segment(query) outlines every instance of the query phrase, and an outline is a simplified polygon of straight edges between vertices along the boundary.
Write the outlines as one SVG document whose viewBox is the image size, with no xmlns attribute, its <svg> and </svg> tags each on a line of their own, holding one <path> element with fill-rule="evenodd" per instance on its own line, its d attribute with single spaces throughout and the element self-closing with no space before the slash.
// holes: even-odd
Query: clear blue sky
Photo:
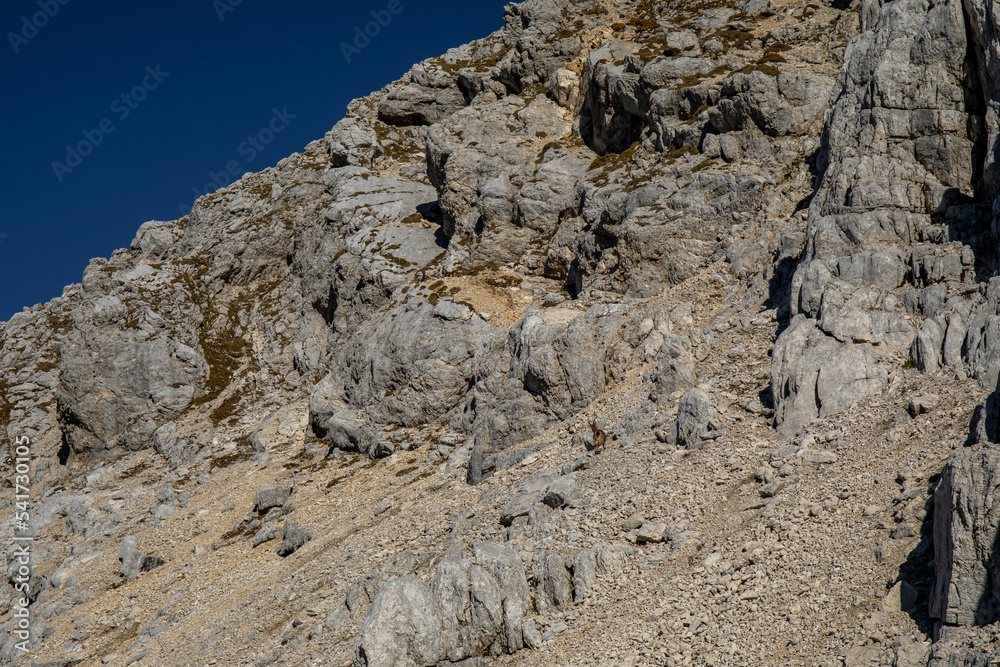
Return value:
<svg viewBox="0 0 1000 667">
<path fill-rule="evenodd" d="M 0 88 L 3 92 L 3 145 L 0 156 L 0 319 L 61 294 L 62 286 L 79 281 L 88 260 L 128 245 L 139 225 L 151 219 L 175 220 L 215 173 L 238 161 L 240 173 L 262 170 L 321 136 L 342 117 L 347 103 L 399 77 L 414 63 L 500 29 L 505 0 L 397 0 L 395 16 L 387 11 L 390 0 L 267 2 L 263 0 L 131 0 L 4 0 L 0 9 Z M 348 63 L 339 44 L 354 41 L 356 28 L 373 20 L 371 12 L 389 23 Z M 269 125 L 275 108 L 295 116 L 267 145 L 243 143 Z M 68 154 L 66 146 L 82 149 L 87 155 Z"/>
</svg>

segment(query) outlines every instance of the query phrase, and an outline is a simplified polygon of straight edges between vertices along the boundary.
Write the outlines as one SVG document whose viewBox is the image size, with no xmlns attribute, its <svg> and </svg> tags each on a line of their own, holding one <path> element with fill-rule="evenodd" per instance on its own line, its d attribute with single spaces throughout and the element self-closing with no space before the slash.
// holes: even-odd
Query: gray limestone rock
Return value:
<svg viewBox="0 0 1000 667">
<path fill-rule="evenodd" d="M 669 336 L 663 343 L 657 356 L 657 365 L 651 376 L 653 386 L 650 396 L 655 402 L 664 399 L 674 392 L 691 386 L 696 382 L 695 368 L 696 364 L 688 346 L 677 336 Z"/>
<path fill-rule="evenodd" d="M 1000 590 L 996 583 L 1000 574 L 997 569 L 997 550 L 1000 545 L 1000 506 L 996 501 L 1000 492 L 1000 455 L 990 450 L 972 450 L 955 453 L 945 468 L 934 497 L 934 530 L 935 582 L 930 599 L 930 615 L 950 625 L 986 625 L 1000 620 Z"/>
<path fill-rule="evenodd" d="M 597 586 L 597 549 L 592 548 L 582 550 L 575 555 L 571 562 L 573 593 L 574 602 L 581 602 L 589 592 Z"/>
<path fill-rule="evenodd" d="M 963 248 L 920 242 L 940 238 L 929 230 L 932 215 L 961 216 L 975 186 L 973 170 L 979 91 L 966 88 L 967 33 L 989 28 L 981 15 L 967 27 L 961 1 L 931 4 L 922 0 L 886 4 L 866 2 L 862 14 L 862 32 L 848 53 L 837 83 L 833 107 L 825 122 L 826 151 L 821 178 L 809 209 L 806 248 L 792 283 L 791 315 L 805 314 L 810 320 L 792 323 L 776 342 L 771 387 L 776 402 L 776 422 L 784 432 L 794 432 L 816 417 L 833 414 L 884 387 L 886 375 L 871 344 L 909 345 L 907 327 L 901 323 L 902 304 L 891 295 L 871 296 L 870 285 L 893 291 L 908 279 L 918 290 L 947 280 L 953 284 L 970 279 L 963 262 Z M 942 362 L 942 348 L 946 332 L 940 322 L 927 320 L 919 327 L 910 357 L 920 370 L 935 370 Z M 860 290 L 867 309 L 846 308 Z M 824 340 L 811 328 L 813 319 L 832 340 Z M 890 145 L 905 145 L 911 150 L 891 151 Z M 937 315 L 926 298 L 928 317 Z M 956 342 L 953 334 L 949 354 L 953 359 Z"/>
<path fill-rule="evenodd" d="M 532 570 L 535 581 L 535 586 L 539 609 L 563 609 L 571 606 L 573 602 L 570 572 L 562 556 L 556 553 L 544 551 L 539 551 L 534 555 L 532 563 Z"/>
<path fill-rule="evenodd" d="M 287 486 L 271 485 L 261 487 L 256 493 L 254 501 L 254 510 L 261 514 L 265 514 L 269 509 L 282 506 L 287 502 L 291 494 L 291 488 Z"/>
<path fill-rule="evenodd" d="M 312 540 L 312 535 L 308 532 L 306 528 L 289 518 L 285 522 L 282 532 L 283 540 L 277 551 L 278 556 L 286 557 L 290 555 Z"/>
<path fill-rule="evenodd" d="M 130 580 L 143 573 L 164 565 L 166 561 L 158 557 L 144 554 L 138 551 L 135 538 L 131 536 L 126 536 L 123 541 L 119 553 L 119 559 L 121 563 L 120 573 L 126 580 Z"/>
<path fill-rule="evenodd" d="M 778 340 L 773 351 L 771 375 L 772 389 L 776 406 L 775 417 L 776 424 L 783 433 L 794 433 L 816 418 L 834 414 L 863 398 L 881 390 L 887 383 L 887 372 L 878 362 L 878 354 L 866 344 L 842 343 L 822 332 L 812 320 L 802 317 L 794 320 Z"/>
<path fill-rule="evenodd" d="M 711 399 L 706 392 L 697 387 L 688 391 L 682 398 L 678 406 L 678 415 L 676 423 L 677 433 L 677 444 L 688 449 L 697 449 L 725 435 L 725 428 L 716 409 L 712 404 Z"/>
<path fill-rule="evenodd" d="M 442 648 L 442 620 L 431 589 L 413 574 L 385 582 L 372 602 L 370 610 L 354 642 L 354 667 L 395 667 L 408 664 L 420 667 L 433 667 L 444 655 Z"/>
<path fill-rule="evenodd" d="M 520 560 L 510 547 L 495 543 L 480 543 L 475 546 L 473 559 L 447 555 L 438 565 L 429 587 L 411 575 L 386 582 L 375 597 L 362 628 L 355 641 L 355 665 L 400 664 L 431 665 L 444 658 L 452 662 L 516 652 L 524 647 L 524 615 L 531 603 L 527 580 Z M 349 592 L 346 607 L 351 610 L 365 603 L 355 601 Z M 344 614 L 327 620 L 338 627 L 344 623 Z M 353 597 L 367 599 L 368 594 L 359 589 Z"/>
</svg>

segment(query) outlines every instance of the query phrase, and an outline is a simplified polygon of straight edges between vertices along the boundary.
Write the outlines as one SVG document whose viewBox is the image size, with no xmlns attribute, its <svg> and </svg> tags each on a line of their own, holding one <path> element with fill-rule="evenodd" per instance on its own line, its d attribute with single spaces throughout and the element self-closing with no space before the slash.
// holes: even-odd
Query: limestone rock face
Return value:
<svg viewBox="0 0 1000 667">
<path fill-rule="evenodd" d="M 429 667 L 437 664 L 441 656 L 441 620 L 429 587 L 413 575 L 389 581 L 381 588 L 355 641 L 354 667 L 391 667 L 407 664 Z"/>
<path fill-rule="evenodd" d="M 983 125 L 989 86 L 970 54 L 967 35 L 978 29 L 968 23 L 961 2 L 931 4 L 919 1 L 866 5 L 861 34 L 845 55 L 824 133 L 819 187 L 809 206 L 806 247 L 791 284 L 790 316 L 803 315 L 807 320 L 789 327 L 775 347 L 783 351 L 771 374 L 778 426 L 791 434 L 819 415 L 835 413 L 885 387 L 887 373 L 873 345 L 890 352 L 911 346 L 911 361 L 922 371 L 940 368 L 948 316 L 959 302 L 948 298 L 975 281 L 972 265 L 987 222 L 977 212 L 973 202 L 986 194 L 980 156 L 987 139 Z M 956 312 L 949 358 L 956 363 L 962 317 Z M 927 319 L 915 330 L 910 316 Z"/>
<path fill-rule="evenodd" d="M 988 625 L 1000 619 L 1000 591 L 997 587 L 997 552 L 1000 547 L 1000 510 L 997 506 L 997 494 L 1000 487 L 1000 454 L 993 451 L 962 452 L 952 458 L 942 474 L 935 496 L 934 525 L 935 567 L 935 583 L 930 602 L 931 615 L 950 625 Z"/>
<path fill-rule="evenodd" d="M 129 247 L 90 262 L 78 284 L 0 325 L 0 470 L 16 491 L 29 470 L 30 522 L 13 496 L 0 494 L 0 545 L 10 564 L 0 588 L 0 664 L 18 664 L 16 611 L 23 595 L 32 609 L 32 660 L 42 664 L 348 664 L 370 667 L 512 664 L 986 665 L 1000 640 L 998 479 L 1000 430 L 1000 9 L 992 0 L 794 1 L 528 0 L 506 6 L 497 32 L 411 66 L 401 78 L 349 104 L 345 116 L 303 150 L 198 200 L 183 219 L 143 223 Z M 22 576 L 12 536 L 33 538 L 33 570 Z"/>
<path fill-rule="evenodd" d="M 443 658 L 452 662 L 516 652 L 524 647 L 522 631 L 524 616 L 531 606 L 523 565 L 511 548 L 497 543 L 482 543 L 475 547 L 473 559 L 447 555 L 438 565 L 429 587 L 412 575 L 388 581 L 380 589 L 356 639 L 354 664 L 358 667 L 373 665 L 434 665 Z"/>
</svg>

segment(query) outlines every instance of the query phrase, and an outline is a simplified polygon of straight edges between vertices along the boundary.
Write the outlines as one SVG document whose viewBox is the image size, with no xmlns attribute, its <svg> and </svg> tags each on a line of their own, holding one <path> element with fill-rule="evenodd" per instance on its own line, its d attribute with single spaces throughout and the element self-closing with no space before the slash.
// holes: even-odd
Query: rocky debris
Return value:
<svg viewBox="0 0 1000 667">
<path fill-rule="evenodd" d="M 142 573 L 150 571 L 165 564 L 164 560 L 156 556 L 144 554 L 138 551 L 135 538 L 127 535 L 122 542 L 118 558 L 121 563 L 120 573 L 126 580 L 130 580 Z"/>
</svg>

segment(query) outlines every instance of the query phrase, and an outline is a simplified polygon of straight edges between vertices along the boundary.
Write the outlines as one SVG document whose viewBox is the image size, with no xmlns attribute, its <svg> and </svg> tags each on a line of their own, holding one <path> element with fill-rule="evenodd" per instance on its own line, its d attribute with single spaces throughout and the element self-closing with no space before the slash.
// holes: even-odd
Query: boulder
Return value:
<svg viewBox="0 0 1000 667">
<path fill-rule="evenodd" d="M 119 554 L 119 559 L 121 563 L 120 574 L 127 580 L 131 580 L 141 573 L 150 571 L 165 564 L 164 560 L 158 557 L 144 554 L 138 551 L 135 538 L 131 536 L 126 536 L 122 543 Z"/>
<path fill-rule="evenodd" d="M 288 500 L 291 494 L 291 488 L 286 486 L 272 485 L 267 485 L 260 488 L 255 495 L 254 506 L 254 510 L 261 514 L 265 514 L 271 508 L 283 506 Z"/>
<path fill-rule="evenodd" d="M 375 597 L 360 632 L 355 640 L 355 667 L 410 665 L 432 665 L 441 660 L 456 662 L 515 652 L 524 647 L 524 612 L 530 608 L 531 600 L 522 562 L 509 546 L 493 543 L 480 543 L 475 546 L 473 559 L 447 555 L 439 564 L 429 587 L 412 575 L 386 581 Z M 346 606 L 351 612 L 332 614 L 327 622 L 339 628 L 365 601 L 356 602 L 349 593 Z M 353 598 L 367 598 L 360 588 Z"/>
<path fill-rule="evenodd" d="M 707 393 L 699 388 L 693 388 L 683 396 L 678 406 L 678 415 L 676 423 L 677 439 L 677 444 L 688 449 L 697 449 L 725 434 L 725 429 L 719 415 Z"/>
<path fill-rule="evenodd" d="M 442 646 L 442 622 L 439 610 L 430 587 L 415 576 L 408 575 L 385 583 L 380 589 L 354 642 L 354 667 L 399 667 L 407 664 L 416 667 L 433 667 L 443 657 Z"/>
<path fill-rule="evenodd" d="M 312 535 L 302 526 L 291 519 L 286 519 L 282 532 L 283 540 L 277 551 L 278 556 L 285 557 L 293 553 L 312 540 Z"/>
</svg>

